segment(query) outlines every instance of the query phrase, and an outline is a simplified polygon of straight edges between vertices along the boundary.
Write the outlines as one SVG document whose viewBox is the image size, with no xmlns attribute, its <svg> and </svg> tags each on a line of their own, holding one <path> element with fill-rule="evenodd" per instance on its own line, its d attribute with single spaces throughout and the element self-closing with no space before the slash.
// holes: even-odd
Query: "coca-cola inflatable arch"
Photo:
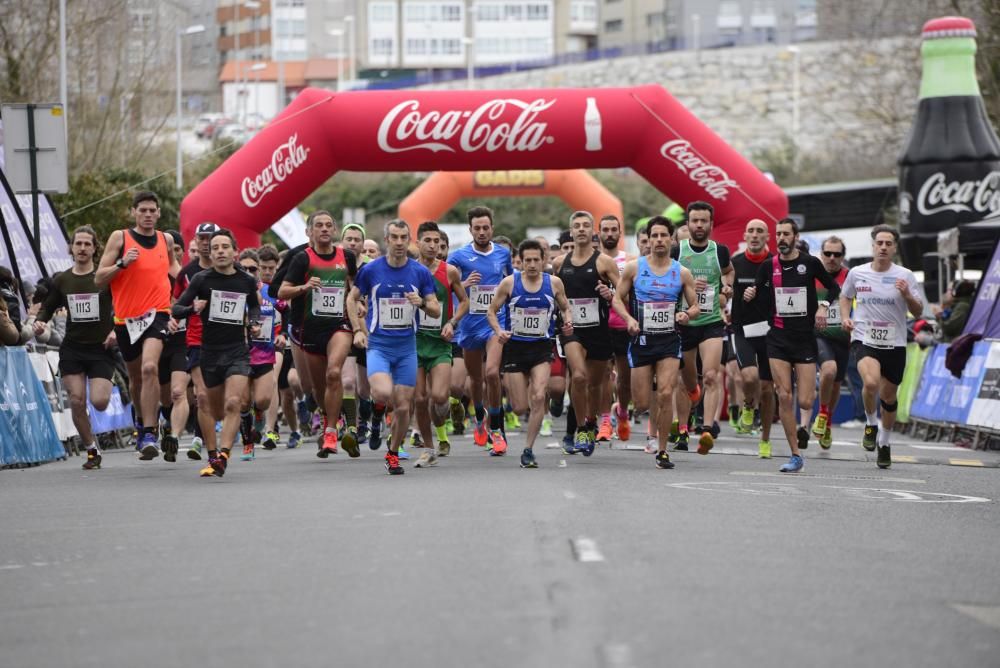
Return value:
<svg viewBox="0 0 1000 668">
<path fill-rule="evenodd" d="M 780 189 L 658 85 L 629 88 L 486 91 L 383 91 L 336 93 L 306 88 L 278 117 L 193 190 L 181 205 L 181 233 L 190 238 L 197 223 L 209 220 L 234 231 L 241 246 L 259 245 L 259 235 L 339 170 L 372 172 L 459 171 L 482 169 L 554 169 L 631 167 L 672 200 L 683 203 L 702 198 L 716 206 L 717 240 L 735 247 L 747 219 L 760 218 L 771 223 L 787 214 L 787 198 Z"/>
<path fill-rule="evenodd" d="M 621 201 L 585 170 L 482 170 L 471 172 L 435 172 L 399 204 L 399 217 L 416 225 L 425 220 L 437 220 L 462 198 L 549 196 L 559 197 L 572 209 L 589 211 L 597 217 L 612 213 L 622 221 L 624 216 Z M 552 224 L 558 221 L 537 221 L 538 224 Z"/>
</svg>

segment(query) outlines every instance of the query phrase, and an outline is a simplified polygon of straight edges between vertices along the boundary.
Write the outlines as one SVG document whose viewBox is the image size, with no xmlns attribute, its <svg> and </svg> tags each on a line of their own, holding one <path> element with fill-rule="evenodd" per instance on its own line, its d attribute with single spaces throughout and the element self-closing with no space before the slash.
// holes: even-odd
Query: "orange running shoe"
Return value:
<svg viewBox="0 0 1000 668">
<path fill-rule="evenodd" d="M 484 447 L 487 445 L 488 437 L 488 431 L 484 420 L 482 421 L 475 421 L 475 425 L 473 433 L 474 441 L 477 446 Z"/>
<path fill-rule="evenodd" d="M 499 430 L 493 430 L 490 434 L 492 441 L 492 449 L 490 453 L 493 456 L 501 456 L 505 454 L 507 449 L 507 443 L 501 431 Z"/>
<path fill-rule="evenodd" d="M 701 455 L 707 455 L 714 445 L 714 438 L 711 432 L 706 430 L 704 431 L 699 439 L 697 452 Z"/>
<path fill-rule="evenodd" d="M 628 441 L 631 434 L 631 425 L 626 412 L 624 418 L 619 415 L 617 425 L 617 436 L 620 441 Z"/>
<path fill-rule="evenodd" d="M 325 458 L 331 454 L 336 455 L 338 452 L 338 443 L 336 431 L 333 430 L 324 432 L 322 445 L 318 456 Z"/>
<path fill-rule="evenodd" d="M 601 420 L 601 423 L 596 435 L 596 441 L 601 442 L 610 442 L 612 437 L 612 431 L 610 417 Z"/>
<path fill-rule="evenodd" d="M 696 404 L 700 400 L 702 393 L 700 385 L 696 385 L 695 390 L 688 392 L 688 397 L 692 404 Z"/>
</svg>

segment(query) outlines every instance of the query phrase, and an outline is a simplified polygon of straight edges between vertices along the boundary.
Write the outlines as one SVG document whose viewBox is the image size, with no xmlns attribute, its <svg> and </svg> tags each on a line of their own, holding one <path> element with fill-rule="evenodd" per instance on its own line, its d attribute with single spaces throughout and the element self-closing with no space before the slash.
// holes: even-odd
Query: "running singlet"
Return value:
<svg viewBox="0 0 1000 668">
<path fill-rule="evenodd" d="M 511 339 L 515 341 L 534 341 L 553 338 L 554 330 L 555 299 L 551 284 L 551 275 L 542 273 L 541 278 L 541 285 L 538 291 L 530 292 L 524 286 L 521 272 L 515 272 L 509 305 Z"/>
<path fill-rule="evenodd" d="M 650 266 L 647 257 L 641 257 L 638 261 L 637 271 L 633 287 L 637 317 L 640 327 L 640 344 L 650 337 L 674 335 L 676 329 L 675 319 L 683 288 L 680 262 L 672 261 L 665 274 L 656 274 Z"/>
<path fill-rule="evenodd" d="M 418 262 L 409 258 L 402 267 L 391 267 L 384 256 L 365 264 L 359 271 L 354 284 L 361 294 L 368 296 L 368 310 L 366 316 L 367 328 L 373 338 L 386 337 L 413 338 L 417 327 L 416 313 L 419 309 L 408 300 L 404 293 L 416 292 L 423 297 L 435 294 L 435 280 L 429 270 Z"/>
<path fill-rule="evenodd" d="M 194 315 L 193 303 L 195 299 L 207 301 L 199 315 L 203 325 L 202 346 L 203 350 L 224 350 L 246 347 L 247 319 L 251 322 L 259 321 L 261 314 L 256 280 L 238 269 L 234 274 L 222 274 L 211 268 L 197 274 L 174 305 L 171 313 L 176 319 Z"/>
<path fill-rule="evenodd" d="M 693 274 L 695 280 L 704 280 L 707 284 L 705 289 L 696 293 L 700 314 L 689 322 L 689 326 L 702 326 L 723 321 L 722 313 L 719 302 L 719 297 L 722 286 L 722 268 L 729 265 L 728 248 L 717 246 L 716 242 L 710 240 L 704 249 L 698 250 L 691 246 L 690 240 L 685 239 L 680 242 L 676 259 Z"/>
<path fill-rule="evenodd" d="M 469 286 L 467 290 L 470 300 L 469 313 L 459 322 L 459 333 L 463 335 L 467 333 L 490 330 L 486 315 L 498 285 L 505 277 L 514 273 L 510 253 L 505 247 L 492 244 L 489 251 L 485 253 L 477 251 L 471 243 L 452 252 L 447 263 L 459 268 L 461 281 L 465 281 L 472 272 L 478 272 L 481 278 L 477 285 Z M 506 312 L 497 314 L 501 327 L 507 323 Z"/>
<path fill-rule="evenodd" d="M 851 335 L 842 328 L 842 316 L 839 309 L 839 299 L 831 299 L 828 295 L 828 290 L 817 281 L 816 287 L 818 301 L 826 300 L 830 302 L 827 319 L 827 327 L 818 332 L 818 336 L 828 339 L 848 343 Z M 836 274 L 830 274 L 842 289 L 848 273 L 848 268 L 841 267 Z"/>
<path fill-rule="evenodd" d="M 111 296 L 107 288 L 99 291 L 94 282 L 96 270 L 84 275 L 76 275 L 70 268 L 54 276 L 52 286 L 38 314 L 38 319 L 47 322 L 60 307 L 67 308 L 66 329 L 62 345 L 101 345 L 113 328 Z"/>
<path fill-rule="evenodd" d="M 906 346 L 907 340 L 906 316 L 908 308 L 902 295 L 895 287 L 895 282 L 900 279 L 906 282 L 912 294 L 919 294 L 917 281 L 912 271 L 893 263 L 885 272 L 874 271 L 871 262 L 851 269 L 843 285 L 843 295 L 856 301 L 853 318 L 855 325 L 851 341 L 859 341 L 867 346 L 875 348 L 889 348 Z"/>
<path fill-rule="evenodd" d="M 818 306 L 816 291 L 817 282 L 826 287 L 831 298 L 839 297 L 840 287 L 817 258 L 800 252 L 793 260 L 783 260 L 776 254 L 770 261 L 762 263 L 757 275 L 755 300 L 764 299 L 772 318 L 771 326 L 782 331 L 814 336 L 815 317 Z"/>
<path fill-rule="evenodd" d="M 336 246 L 332 254 L 319 254 L 313 248 L 308 248 L 294 258 L 284 279 L 294 285 L 303 285 L 312 277 L 320 278 L 321 286 L 308 292 L 292 301 L 291 322 L 297 326 L 318 328 L 324 330 L 337 326 L 346 319 L 345 302 L 348 286 L 348 279 L 356 273 L 356 261 L 353 252 Z"/>
<path fill-rule="evenodd" d="M 444 323 L 451 318 L 453 311 L 453 303 L 450 285 L 448 279 L 448 264 L 440 261 L 432 274 L 434 279 L 435 291 L 438 300 L 441 305 L 441 313 L 435 318 L 428 317 L 423 311 L 418 311 L 418 334 L 441 339 L 441 331 Z"/>
<path fill-rule="evenodd" d="M 563 282 L 567 298 L 570 304 L 574 330 L 602 328 L 607 329 L 609 321 L 609 306 L 607 300 L 601 297 L 597 289 L 599 278 L 597 259 L 600 255 L 600 251 L 595 251 L 583 265 L 577 266 L 572 263 L 572 254 L 567 254 L 556 274 Z"/>
<path fill-rule="evenodd" d="M 137 259 L 115 275 L 110 284 L 115 316 L 115 324 L 125 324 L 126 319 L 139 319 L 153 312 L 169 312 L 171 308 L 171 287 L 169 277 L 171 261 L 164 232 L 155 231 L 153 236 L 141 235 L 130 229 L 123 232 L 122 257 L 134 248 L 138 249 L 139 255 Z"/>
<path fill-rule="evenodd" d="M 609 312 L 609 324 L 612 329 L 621 330 L 627 329 L 627 324 L 615 311 L 611 310 Z M 619 253 L 613 258 L 619 270 L 619 278 L 624 271 L 624 268 L 627 262 L 627 255 L 625 251 L 619 251 Z"/>
</svg>

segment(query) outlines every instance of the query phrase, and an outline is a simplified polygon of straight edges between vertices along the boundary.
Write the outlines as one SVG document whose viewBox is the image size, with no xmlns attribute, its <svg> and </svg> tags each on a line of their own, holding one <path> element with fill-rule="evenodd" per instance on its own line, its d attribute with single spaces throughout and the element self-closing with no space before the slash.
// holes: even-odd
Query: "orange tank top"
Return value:
<svg viewBox="0 0 1000 668">
<path fill-rule="evenodd" d="M 148 249 L 139 244 L 134 238 L 131 230 L 124 230 L 123 234 L 124 240 L 122 251 L 123 257 L 131 248 L 138 248 L 139 257 L 124 270 L 119 272 L 112 280 L 110 284 L 116 323 L 123 323 L 125 319 L 139 317 L 153 310 L 160 312 L 169 312 L 171 307 L 169 273 L 171 263 L 164 233 L 156 231 L 156 244 L 152 249 Z"/>
</svg>

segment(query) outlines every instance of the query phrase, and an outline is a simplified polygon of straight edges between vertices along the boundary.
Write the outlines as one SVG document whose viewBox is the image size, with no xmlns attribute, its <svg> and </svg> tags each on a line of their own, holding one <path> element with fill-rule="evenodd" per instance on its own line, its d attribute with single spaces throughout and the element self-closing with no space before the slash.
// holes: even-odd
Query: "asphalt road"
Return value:
<svg viewBox="0 0 1000 668">
<path fill-rule="evenodd" d="M 1000 666 L 1000 470 L 898 463 L 888 471 L 846 457 L 861 447 L 835 444 L 845 459 L 809 458 L 803 475 L 778 475 L 781 457 L 766 462 L 750 456 L 675 454 L 676 470 L 662 471 L 642 452 L 603 449 L 589 459 L 538 446 L 539 470 L 519 470 L 520 436 L 511 436 L 512 454 L 494 459 L 462 438 L 439 466 L 387 477 L 379 453 L 319 460 L 311 448 L 260 452 L 254 462 L 233 461 L 224 479 L 199 479 L 197 462 L 138 462 L 132 452 L 107 453 L 102 471 L 82 472 L 79 458 L 31 469 L 0 472 L 0 666 L 599 666 Z M 739 450 L 736 439 L 723 439 L 719 449 Z"/>
</svg>

